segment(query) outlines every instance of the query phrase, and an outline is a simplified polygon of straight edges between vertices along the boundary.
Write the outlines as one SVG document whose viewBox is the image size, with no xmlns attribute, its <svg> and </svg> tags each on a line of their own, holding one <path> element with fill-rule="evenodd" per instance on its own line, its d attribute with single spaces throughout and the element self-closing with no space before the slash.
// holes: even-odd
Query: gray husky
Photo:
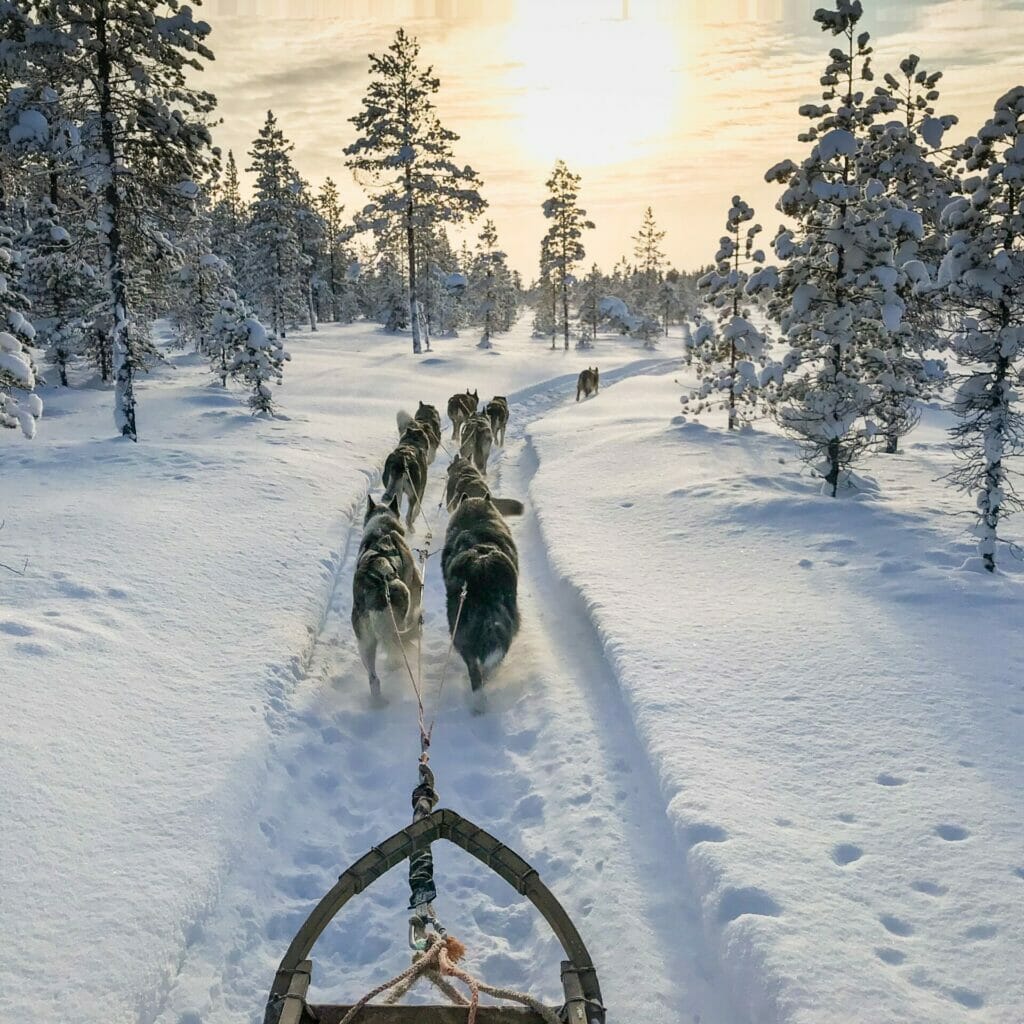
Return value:
<svg viewBox="0 0 1024 1024">
<path fill-rule="evenodd" d="M 458 438 L 461 425 L 466 418 L 476 412 L 479 400 L 477 391 L 470 393 L 467 388 L 466 392 L 453 395 L 448 401 L 447 412 L 453 426 L 452 439 L 454 440 Z"/>
<path fill-rule="evenodd" d="M 448 623 L 454 646 L 465 662 L 473 691 L 479 690 L 486 676 L 503 660 L 519 627 L 519 615 L 517 602 L 518 558 L 516 547 L 508 527 L 490 495 L 483 497 L 463 497 L 450 519 L 442 556 L 442 569 L 446 590 Z"/>
<path fill-rule="evenodd" d="M 422 430 L 427 440 L 427 461 L 428 465 L 433 463 L 441 438 L 440 417 L 437 409 L 433 406 L 420 402 L 415 416 L 411 416 L 403 410 L 398 411 L 396 418 L 402 444 L 405 440 L 405 435 L 410 426 Z"/>
<path fill-rule="evenodd" d="M 476 467 L 484 475 L 493 442 L 493 436 L 490 419 L 485 414 L 473 414 L 466 419 L 462 425 L 460 453 L 465 457 L 471 459 Z"/>
<path fill-rule="evenodd" d="M 368 673 L 371 695 L 378 700 L 381 695 L 381 683 L 376 671 L 377 646 L 393 651 L 418 629 L 423 586 L 399 518 L 397 497 L 388 504 L 377 504 L 368 496 L 362 537 L 353 580 L 353 604 L 351 618 L 362 662 Z"/>
<path fill-rule="evenodd" d="M 503 396 L 494 396 L 491 401 L 486 404 L 485 411 L 491 424 L 494 441 L 500 446 L 504 446 L 505 434 L 509 417 L 509 409 L 507 399 Z"/>
<path fill-rule="evenodd" d="M 486 480 L 471 461 L 457 452 L 447 470 L 446 495 L 446 506 L 450 512 L 455 509 L 463 497 L 482 497 L 492 496 Z M 522 514 L 524 510 L 522 502 L 512 499 L 492 497 L 496 508 L 505 516 Z"/>
<path fill-rule="evenodd" d="M 403 496 L 408 499 L 406 522 L 408 530 L 414 530 L 414 520 L 421 506 L 427 478 L 426 438 L 422 430 L 416 429 L 416 440 L 402 442 L 387 456 L 383 473 L 383 480 L 386 489 L 382 498 L 385 503 L 395 499 L 399 508 Z M 408 428 L 404 437 L 414 429 Z"/>
<path fill-rule="evenodd" d="M 599 371 L 597 367 L 591 368 L 589 367 L 580 372 L 578 379 L 576 397 L 576 401 L 579 402 L 581 394 L 588 399 L 592 393 L 597 394 L 599 386 Z"/>
</svg>

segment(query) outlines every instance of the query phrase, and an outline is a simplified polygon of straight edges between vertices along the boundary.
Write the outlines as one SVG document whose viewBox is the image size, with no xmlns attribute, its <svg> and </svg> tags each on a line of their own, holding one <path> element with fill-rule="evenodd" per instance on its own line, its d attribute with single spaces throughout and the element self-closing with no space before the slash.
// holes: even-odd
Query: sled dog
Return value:
<svg viewBox="0 0 1024 1024">
<path fill-rule="evenodd" d="M 486 676 L 503 660 L 519 627 L 519 615 L 517 603 L 518 557 L 513 537 L 490 495 L 483 497 L 462 497 L 449 522 L 442 557 L 442 570 L 446 590 L 448 623 L 454 646 L 465 662 L 473 691 L 479 690 Z"/>
<path fill-rule="evenodd" d="M 465 457 L 471 459 L 476 467 L 482 474 L 486 474 L 487 463 L 493 443 L 493 434 L 489 418 L 483 414 L 472 414 L 462 424 L 460 453 Z"/>
<path fill-rule="evenodd" d="M 578 379 L 576 397 L 576 401 L 579 402 L 581 393 L 585 398 L 589 398 L 592 393 L 597 394 L 599 386 L 599 371 L 597 367 L 591 368 L 589 367 L 580 372 Z"/>
<path fill-rule="evenodd" d="M 362 661 L 368 673 L 371 695 L 378 700 L 381 695 L 381 683 L 376 671 L 376 655 L 379 646 L 389 650 L 395 649 L 418 628 L 422 595 L 422 584 L 398 514 L 398 496 L 386 504 L 377 504 L 368 496 L 362 537 L 353 580 L 353 602 L 351 619 Z"/>
<path fill-rule="evenodd" d="M 447 471 L 446 494 L 446 506 L 450 512 L 455 509 L 462 496 L 481 498 L 491 496 L 495 506 L 502 515 L 521 515 L 524 510 L 523 503 L 514 499 L 497 498 L 492 496 L 486 480 L 469 459 L 457 453 Z"/>
<path fill-rule="evenodd" d="M 502 447 L 504 446 L 505 433 L 509 417 L 509 409 L 507 399 L 503 396 L 496 396 L 485 406 L 485 411 L 490 421 L 494 440 L 495 443 Z"/>
<path fill-rule="evenodd" d="M 457 441 L 462 423 L 469 416 L 476 412 L 479 399 L 476 389 L 472 393 L 468 391 L 454 395 L 448 400 L 447 413 L 453 425 L 452 439 Z"/>
<path fill-rule="evenodd" d="M 410 425 L 402 436 L 410 439 L 401 443 L 388 455 L 384 465 L 383 478 L 385 489 L 382 501 L 387 503 L 396 498 L 399 508 L 403 496 L 408 499 L 406 526 L 410 531 L 414 531 L 414 521 L 421 505 L 427 478 L 427 439 L 422 429 Z"/>
<path fill-rule="evenodd" d="M 398 411 L 396 418 L 400 437 L 404 442 L 404 435 L 409 426 L 415 426 L 424 432 L 428 440 L 427 460 L 429 465 L 433 463 L 441 439 L 440 416 L 434 406 L 420 402 L 415 416 L 411 416 L 403 410 Z"/>
</svg>

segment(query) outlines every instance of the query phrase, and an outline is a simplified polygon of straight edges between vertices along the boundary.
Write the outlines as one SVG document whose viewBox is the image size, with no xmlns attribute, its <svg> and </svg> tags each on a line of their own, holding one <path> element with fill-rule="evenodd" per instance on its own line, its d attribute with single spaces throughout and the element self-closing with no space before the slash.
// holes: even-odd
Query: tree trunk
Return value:
<svg viewBox="0 0 1024 1024">
<path fill-rule="evenodd" d="M 894 454 L 898 453 L 898 446 L 899 436 L 896 432 L 891 434 L 886 435 L 884 453 L 889 454 Z"/>
<path fill-rule="evenodd" d="M 566 275 L 563 271 L 561 291 L 562 295 L 563 328 L 564 334 L 564 348 L 567 352 L 569 348 L 569 331 L 568 308 L 568 287 L 566 279 Z"/>
<path fill-rule="evenodd" d="M 129 330 L 128 319 L 129 306 L 120 230 L 121 200 L 115 178 L 117 158 L 111 90 L 112 64 L 108 50 L 107 31 L 107 5 L 104 1 L 99 7 L 94 24 L 97 44 L 97 73 L 100 89 L 101 136 L 108 174 L 104 189 L 106 259 L 112 309 L 111 347 L 112 369 L 115 380 L 115 424 L 123 436 L 137 442 L 136 405 L 134 390 L 135 356 Z"/>
<path fill-rule="evenodd" d="M 333 321 L 337 323 L 340 319 L 340 310 L 337 292 L 337 272 L 336 263 L 337 257 L 335 244 L 332 240 L 329 263 L 329 284 L 331 292 L 332 312 Z"/>
<path fill-rule="evenodd" d="M 308 312 L 311 332 L 316 332 L 318 329 L 315 306 L 312 279 L 307 284 L 306 288 Z"/>
<path fill-rule="evenodd" d="M 829 470 L 825 478 L 827 482 L 831 485 L 831 495 L 833 498 L 837 497 L 838 483 L 840 472 L 840 444 L 839 439 L 834 438 L 829 441 L 827 450 L 828 456 Z"/>
<path fill-rule="evenodd" d="M 736 374 L 736 350 L 734 342 L 730 342 L 730 375 L 728 423 L 728 428 L 731 432 L 736 426 L 736 403 L 735 396 Z"/>
</svg>

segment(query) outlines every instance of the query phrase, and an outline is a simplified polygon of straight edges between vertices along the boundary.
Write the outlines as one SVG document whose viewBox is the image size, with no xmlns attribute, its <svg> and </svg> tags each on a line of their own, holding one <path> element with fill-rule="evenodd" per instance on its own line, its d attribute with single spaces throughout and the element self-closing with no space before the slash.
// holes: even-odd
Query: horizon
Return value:
<svg viewBox="0 0 1024 1024">
<path fill-rule="evenodd" d="M 269 108 L 294 147 L 295 166 L 316 190 L 330 175 L 350 212 L 365 201 L 344 163 L 343 147 L 355 137 L 348 119 L 357 112 L 368 78 L 368 53 L 385 50 L 399 26 L 420 39 L 422 63 L 432 65 L 442 84 L 436 102 L 442 121 L 461 136 L 453 155 L 480 173 L 488 209 L 474 225 L 449 229 L 453 242 L 475 237 L 484 217 L 494 219 L 502 248 L 526 282 L 535 278 L 546 180 L 558 158 L 582 177 L 581 202 L 597 229 L 585 233 L 586 265 L 597 262 L 607 271 L 623 254 L 629 257 L 644 208 L 650 205 L 662 231 L 668 264 L 687 271 L 712 262 L 731 196 L 743 195 L 769 234 L 782 217 L 773 208 L 780 189 L 763 181 L 764 170 L 779 160 L 801 155 L 799 104 L 821 98 L 817 79 L 832 41 L 811 18 L 821 0 L 731 0 L 713 4 L 705 0 L 601 0 L 559 4 L 555 10 L 537 0 L 411 0 L 275 3 L 246 0 L 212 0 L 201 7 L 216 60 L 192 80 L 216 93 L 221 124 L 213 130 L 216 145 L 234 152 L 248 196 L 248 151 Z M 955 142 L 976 132 L 997 98 L 1024 78 L 1018 61 L 1024 42 L 1024 0 L 880 0 L 867 3 L 863 24 L 871 32 L 878 77 L 910 52 L 919 53 L 924 69 L 943 71 L 937 111 L 960 117 L 949 138 Z"/>
</svg>

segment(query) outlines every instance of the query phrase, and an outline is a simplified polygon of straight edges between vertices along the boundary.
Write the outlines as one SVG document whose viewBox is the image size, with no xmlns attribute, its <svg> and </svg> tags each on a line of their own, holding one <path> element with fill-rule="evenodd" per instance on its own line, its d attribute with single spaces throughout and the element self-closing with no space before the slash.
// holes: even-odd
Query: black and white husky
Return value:
<svg viewBox="0 0 1024 1024">
<path fill-rule="evenodd" d="M 353 579 L 352 623 L 362 661 L 368 673 L 371 696 L 380 699 L 381 685 L 376 670 L 376 656 L 378 647 L 394 651 L 419 628 L 423 584 L 404 535 L 396 497 L 388 504 L 378 504 L 368 497 L 362 538 Z"/>
<path fill-rule="evenodd" d="M 472 462 L 460 453 L 456 453 L 447 470 L 445 499 L 447 510 L 454 511 L 464 497 L 476 497 L 481 498 L 490 496 L 499 512 L 505 516 L 522 514 L 524 509 L 523 503 L 517 500 L 494 497 L 486 480 Z"/>
<path fill-rule="evenodd" d="M 460 453 L 466 458 L 470 459 L 476 467 L 482 474 L 486 474 L 487 464 L 493 442 L 493 434 L 489 417 L 485 414 L 477 414 L 473 413 L 462 424 L 460 439 Z"/>
<path fill-rule="evenodd" d="M 420 402 L 415 416 L 411 416 L 403 410 L 398 411 L 396 418 L 402 444 L 406 439 L 406 434 L 410 426 L 423 431 L 427 441 L 427 463 L 432 465 L 441 440 L 441 419 L 436 407 Z"/>
<path fill-rule="evenodd" d="M 404 496 L 408 501 L 406 524 L 409 530 L 414 530 L 414 521 L 422 503 L 427 480 L 427 461 L 428 441 L 423 430 L 411 424 L 403 434 L 398 446 L 387 456 L 382 476 L 385 490 L 382 500 L 386 503 L 396 499 L 398 509 Z"/>
<path fill-rule="evenodd" d="M 503 447 L 509 416 L 509 408 L 507 400 L 504 396 L 495 396 L 485 405 L 485 412 L 490 421 L 495 444 Z"/>
<path fill-rule="evenodd" d="M 442 557 L 442 570 L 446 590 L 448 623 L 454 646 L 466 664 L 473 691 L 479 690 L 488 674 L 503 660 L 520 625 L 517 600 L 518 554 L 511 533 L 490 494 L 484 497 L 462 499 L 449 521 Z"/>
</svg>

